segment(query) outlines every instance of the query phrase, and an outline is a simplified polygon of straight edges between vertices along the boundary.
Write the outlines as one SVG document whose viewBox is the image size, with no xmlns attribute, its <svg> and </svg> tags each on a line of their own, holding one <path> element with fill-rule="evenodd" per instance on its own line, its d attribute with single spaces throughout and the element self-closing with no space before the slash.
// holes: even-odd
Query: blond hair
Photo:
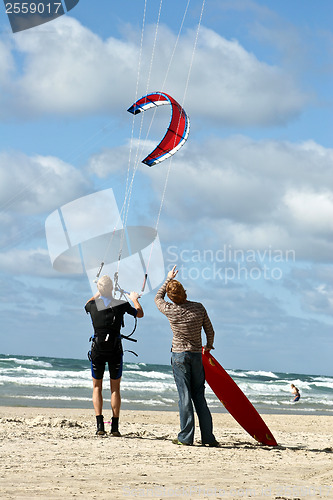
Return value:
<svg viewBox="0 0 333 500">
<path fill-rule="evenodd" d="M 113 283 L 111 279 L 108 275 L 104 275 L 98 280 L 97 284 L 97 288 L 100 294 L 105 297 L 112 297 L 113 287 Z"/>
<path fill-rule="evenodd" d="M 166 291 L 169 298 L 176 304 L 181 304 L 185 301 L 187 297 L 186 292 L 183 286 L 180 282 L 176 280 L 171 281 L 167 283 Z"/>
</svg>

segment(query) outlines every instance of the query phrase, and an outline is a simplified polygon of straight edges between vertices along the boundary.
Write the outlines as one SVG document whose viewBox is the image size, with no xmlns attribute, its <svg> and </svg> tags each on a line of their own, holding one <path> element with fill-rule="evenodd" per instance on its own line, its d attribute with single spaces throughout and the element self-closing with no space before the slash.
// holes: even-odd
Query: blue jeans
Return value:
<svg viewBox="0 0 333 500">
<path fill-rule="evenodd" d="M 189 444 L 193 444 L 195 425 L 193 403 L 198 416 L 202 444 L 209 444 L 214 442 L 215 438 L 212 431 L 212 417 L 206 401 L 204 393 L 205 387 L 205 377 L 201 353 L 187 352 L 172 352 L 172 362 L 173 373 L 178 392 L 179 397 L 180 431 L 178 435 L 178 440 L 183 443 Z"/>
</svg>

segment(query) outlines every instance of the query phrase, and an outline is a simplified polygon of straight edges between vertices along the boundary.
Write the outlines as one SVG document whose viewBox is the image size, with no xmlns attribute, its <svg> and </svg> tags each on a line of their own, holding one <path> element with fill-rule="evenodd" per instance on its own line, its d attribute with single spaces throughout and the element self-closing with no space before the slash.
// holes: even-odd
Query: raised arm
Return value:
<svg viewBox="0 0 333 500">
<path fill-rule="evenodd" d="M 157 292 L 154 300 L 156 305 L 160 311 L 164 314 L 165 314 L 165 308 L 167 304 L 167 303 L 164 299 L 164 298 L 166 294 L 166 287 L 169 281 L 170 281 L 175 278 L 178 272 L 178 270 L 176 270 L 176 266 L 174 266 L 168 273 L 165 281 L 158 291 Z"/>
<path fill-rule="evenodd" d="M 137 311 L 137 318 L 142 318 L 144 315 L 143 309 L 138 300 L 139 298 L 139 294 L 136 292 L 133 291 L 129 293 L 131 294 L 127 294 L 127 297 L 132 301 L 134 306 Z"/>
</svg>

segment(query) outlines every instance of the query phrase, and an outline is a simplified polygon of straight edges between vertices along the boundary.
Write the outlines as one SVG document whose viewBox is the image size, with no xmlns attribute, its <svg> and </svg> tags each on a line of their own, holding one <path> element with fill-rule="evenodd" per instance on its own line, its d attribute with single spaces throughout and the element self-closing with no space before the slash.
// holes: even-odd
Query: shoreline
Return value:
<svg viewBox="0 0 333 500">
<path fill-rule="evenodd" d="M 1 360 L 0 379 L 0 406 L 55 408 L 71 408 L 92 409 L 92 388 L 91 375 L 87 360 L 73 360 L 62 358 L 51 358 L 35 359 L 16 355 L 12 358 L 3 355 Z M 238 370 L 230 370 L 229 374 L 252 404 L 259 414 L 304 415 L 316 415 L 333 416 L 333 377 L 282 373 L 268 371 Z M 178 394 L 170 365 L 129 364 L 125 363 L 124 374 L 121 385 L 122 409 L 140 411 L 178 411 Z M 205 394 L 209 408 L 213 414 L 227 413 L 224 407 L 207 384 Z M 293 396 L 290 389 L 291 382 L 295 383 L 300 389 L 302 395 L 299 402 L 293 404 Z M 109 404 L 109 385 L 105 376 L 104 391 L 105 404 Z"/>
<path fill-rule="evenodd" d="M 246 498 L 333 498 L 333 443 L 332 430 L 333 418 L 329 416 L 295 415 L 265 415 L 265 421 L 278 443 L 277 447 L 260 445 L 238 425 L 228 413 L 213 413 L 214 433 L 221 446 L 220 448 L 208 448 L 200 446 L 200 433 L 197 425 L 194 447 L 175 446 L 171 440 L 177 436 L 179 425 L 179 412 L 122 410 L 120 418 L 121 439 L 108 435 L 101 437 L 95 435 L 96 424 L 93 409 L 14 407 L 1 406 L 0 411 L 0 445 L 2 454 L 0 496 L 5 499 L 60 499 L 80 496 L 91 499 L 157 498 L 161 499 Z M 110 420 L 111 410 L 105 406 L 104 420 Z"/>
<path fill-rule="evenodd" d="M 254 407 L 261 416 L 268 415 L 276 415 L 307 416 L 316 416 L 333 417 L 333 409 L 324 410 L 308 409 L 304 409 L 299 405 L 295 406 L 295 407 L 279 409 L 262 408 L 257 406 Z M 36 404 L 29 403 L 29 405 L 19 404 L 8 404 L 0 402 L 0 413 L 2 408 L 15 408 L 26 409 L 24 408 L 41 409 L 68 410 L 82 410 L 93 411 L 93 407 L 92 402 L 83 403 L 81 406 L 70 401 L 62 406 L 58 404 L 53 406 L 48 401 L 45 405 L 41 404 L 41 401 L 36 401 Z M 137 405 L 130 403 L 122 403 L 122 411 L 151 412 L 163 412 L 170 413 L 174 412 L 178 413 L 178 407 L 161 407 L 150 405 Z M 225 414 L 229 414 L 227 410 L 221 405 L 221 407 L 213 407 L 209 406 L 212 415 Z M 104 407 L 110 407 L 110 401 L 105 398 L 104 403 Z"/>
</svg>

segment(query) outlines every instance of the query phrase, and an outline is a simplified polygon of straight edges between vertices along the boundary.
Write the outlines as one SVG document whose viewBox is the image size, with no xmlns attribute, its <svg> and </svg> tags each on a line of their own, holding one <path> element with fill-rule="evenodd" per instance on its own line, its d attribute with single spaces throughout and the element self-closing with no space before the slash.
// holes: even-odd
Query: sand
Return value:
<svg viewBox="0 0 333 500">
<path fill-rule="evenodd" d="M 242 498 L 297 499 L 324 498 L 333 499 L 333 417 L 300 415 L 262 415 L 279 444 L 278 448 L 260 445 L 239 426 L 229 414 L 213 414 L 215 436 L 221 444 L 221 448 L 206 448 L 199 445 L 200 434 L 196 433 L 197 442 L 191 447 L 177 446 L 171 443 L 178 433 L 178 412 L 150 412 L 122 411 L 120 427 L 123 436 L 119 438 L 108 436 L 101 437 L 95 436 L 95 418 L 92 410 L 36 408 L 12 408 L 0 407 L 0 443 L 1 451 L 0 474 L 0 499 L 64 499 L 79 498 L 105 500 L 144 498 L 173 499 L 237 499 Z M 105 412 L 105 421 L 110 418 L 110 412 Z"/>
</svg>

